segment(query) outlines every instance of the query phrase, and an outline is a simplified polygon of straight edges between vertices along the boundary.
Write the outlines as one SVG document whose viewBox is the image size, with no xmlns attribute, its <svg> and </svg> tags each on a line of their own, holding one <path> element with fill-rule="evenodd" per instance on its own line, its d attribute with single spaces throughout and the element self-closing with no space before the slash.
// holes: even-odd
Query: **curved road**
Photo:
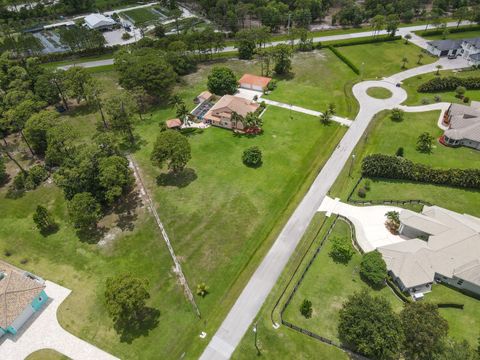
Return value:
<svg viewBox="0 0 480 360">
<path fill-rule="evenodd" d="M 407 97 L 407 93 L 402 88 L 396 87 L 396 83 L 413 76 L 436 71 L 436 65 L 441 64 L 446 69 L 469 67 L 465 59 L 449 60 L 440 58 L 437 62 L 408 70 L 378 81 L 366 81 L 356 84 L 353 88 L 353 93 L 359 102 L 360 109 L 358 114 L 339 144 L 320 172 L 305 196 L 284 227 L 273 245 L 255 272 L 200 358 L 202 360 L 222 360 L 229 359 L 254 319 L 277 280 L 307 228 L 312 218 L 330 189 L 351 157 L 352 151 L 363 135 L 375 114 L 382 110 L 398 107 Z M 366 92 L 369 87 L 382 87 L 392 91 L 392 97 L 385 100 L 376 99 L 369 96 Z M 422 107 L 423 112 L 429 108 Z"/>
</svg>

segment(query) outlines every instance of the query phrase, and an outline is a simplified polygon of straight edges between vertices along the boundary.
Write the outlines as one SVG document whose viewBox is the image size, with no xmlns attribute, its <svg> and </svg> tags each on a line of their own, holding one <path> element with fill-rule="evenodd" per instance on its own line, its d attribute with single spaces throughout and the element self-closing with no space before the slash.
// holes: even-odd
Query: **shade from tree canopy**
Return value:
<svg viewBox="0 0 480 360">
<path fill-rule="evenodd" d="M 8 175 L 6 171 L 5 159 L 1 154 L 0 157 L 0 186 L 1 186 L 7 181 L 8 177 Z"/>
<path fill-rule="evenodd" d="M 208 86 L 209 91 L 217 95 L 222 96 L 228 94 L 234 94 L 237 88 L 237 80 L 232 70 L 226 67 L 214 67 L 208 77 L 207 88 Z"/>
<path fill-rule="evenodd" d="M 382 285 L 387 275 L 387 270 L 385 262 L 382 257 L 381 253 L 376 250 L 363 254 L 362 259 L 360 266 L 360 275 L 365 281 L 373 286 L 377 287 Z"/>
<path fill-rule="evenodd" d="M 101 211 L 100 206 L 93 196 L 93 195 L 87 192 L 84 192 L 75 194 L 68 204 L 68 209 L 69 215 L 75 229 L 77 229 L 80 233 L 84 234 L 90 232 L 96 228 L 97 223 L 101 216 Z"/>
<path fill-rule="evenodd" d="M 434 358 L 436 354 L 441 353 L 441 346 L 443 341 L 447 335 L 448 331 L 448 323 L 440 314 L 436 305 L 432 303 L 424 302 L 416 302 L 414 303 L 406 303 L 400 315 L 400 317 L 404 332 L 404 354 L 406 359 L 419 360 L 429 360 Z"/>
<path fill-rule="evenodd" d="M 166 163 L 169 170 L 175 173 L 182 172 L 191 157 L 191 149 L 187 138 L 178 131 L 171 130 L 167 130 L 160 133 L 157 138 L 151 155 L 151 159 L 154 164 L 162 168 Z"/>
<path fill-rule="evenodd" d="M 24 130 L 26 138 L 32 147 L 35 152 L 40 155 L 44 155 L 47 149 L 48 142 L 47 141 L 47 134 L 49 130 L 57 124 L 58 118 L 59 116 L 57 112 L 49 110 L 43 110 L 34 114 L 26 121 Z"/>
<path fill-rule="evenodd" d="M 285 44 L 279 44 L 273 48 L 273 56 L 275 64 L 274 66 L 274 70 L 278 75 L 282 75 L 287 74 L 291 71 L 291 59 L 293 55 L 293 50 L 289 45 Z"/>
<path fill-rule="evenodd" d="M 146 305 L 146 301 L 151 297 L 146 288 L 148 284 L 147 281 L 142 280 L 129 274 L 121 274 L 117 276 L 106 279 L 105 301 L 107 310 L 113 321 L 122 327 L 129 326 L 133 323 L 138 323 L 142 318 Z"/>
<path fill-rule="evenodd" d="M 33 220 L 42 235 L 47 235 L 57 230 L 58 226 L 52 216 L 44 206 L 38 205 L 33 216 Z"/>
<path fill-rule="evenodd" d="M 132 170 L 129 168 L 129 164 L 126 158 L 119 156 L 110 156 L 104 158 L 99 161 L 99 165 L 98 167 L 99 173 L 98 177 L 99 183 L 103 189 L 104 193 L 105 201 L 108 205 L 112 205 L 118 199 L 132 188 L 134 181 Z"/>
<path fill-rule="evenodd" d="M 389 302 L 384 297 L 374 297 L 365 288 L 363 291 L 354 293 L 344 304 L 339 314 L 338 334 L 341 341 L 353 350 L 370 358 L 383 360 L 394 359 L 398 359 L 400 353 L 403 340 L 403 333 L 399 318 L 393 311 Z"/>
</svg>

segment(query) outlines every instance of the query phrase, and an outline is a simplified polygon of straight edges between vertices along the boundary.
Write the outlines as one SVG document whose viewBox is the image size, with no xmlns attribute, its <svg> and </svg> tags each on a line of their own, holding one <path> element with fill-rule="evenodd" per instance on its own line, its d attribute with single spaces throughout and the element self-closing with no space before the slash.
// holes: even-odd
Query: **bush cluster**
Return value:
<svg viewBox="0 0 480 360">
<path fill-rule="evenodd" d="M 453 76 L 446 77 L 436 77 L 420 85 L 417 89 L 418 92 L 424 93 L 428 93 L 440 91 L 453 91 L 460 87 L 464 87 L 465 89 L 470 90 L 480 89 L 480 77 L 471 77 L 461 78 Z"/>
<path fill-rule="evenodd" d="M 400 179 L 428 183 L 466 188 L 480 189 L 480 169 L 435 169 L 427 165 L 416 163 L 401 157 L 393 156 L 382 154 L 373 154 L 364 158 L 362 162 L 362 175 L 366 177 L 370 177 L 396 179 Z"/>
<path fill-rule="evenodd" d="M 332 44 L 330 44 L 334 47 L 338 47 L 351 46 L 368 44 L 375 43 L 386 42 L 400 40 L 402 36 L 398 36 L 382 35 L 384 36 L 380 36 L 373 38 L 374 37 L 369 37 L 350 40 L 344 40 L 336 42 Z"/>
<path fill-rule="evenodd" d="M 358 75 L 360 74 L 360 70 L 345 56 L 338 50 L 333 46 L 332 45 L 328 45 L 327 48 L 333 52 L 336 56 L 348 66 L 352 69 L 352 71 L 356 73 Z"/>
</svg>

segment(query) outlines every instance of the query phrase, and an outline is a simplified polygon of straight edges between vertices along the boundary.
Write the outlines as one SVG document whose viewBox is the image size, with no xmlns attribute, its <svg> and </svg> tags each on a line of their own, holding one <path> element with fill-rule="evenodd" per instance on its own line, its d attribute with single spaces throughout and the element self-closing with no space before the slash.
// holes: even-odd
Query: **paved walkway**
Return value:
<svg viewBox="0 0 480 360">
<path fill-rule="evenodd" d="M 46 287 L 45 291 L 50 298 L 45 308 L 41 311 L 33 316 L 15 336 L 10 334 L 6 335 L 0 339 L 0 359 L 5 360 L 20 360 L 24 359 L 33 352 L 44 349 L 52 349 L 69 357 L 74 360 L 117 360 L 119 359 L 77 337 L 68 332 L 62 328 L 57 319 L 57 312 L 60 305 L 66 298 L 70 294 L 70 290 L 51 282 L 46 281 Z"/>
<path fill-rule="evenodd" d="M 262 97 L 259 101 L 259 102 L 264 101 L 266 104 L 287 109 L 297 112 L 303 113 L 314 116 L 319 117 L 322 113 L 317 111 L 308 109 L 293 105 L 287 104 L 272 100 L 267 99 Z M 341 124 L 345 126 L 349 126 L 352 124 L 352 120 L 336 116 L 332 116 L 332 120 Z"/>
<path fill-rule="evenodd" d="M 326 196 L 318 210 L 321 212 L 326 212 L 328 216 L 335 214 L 341 215 L 349 219 L 355 227 L 356 239 L 358 244 L 364 252 L 370 252 L 381 246 L 385 246 L 404 241 L 400 236 L 394 235 L 386 228 L 385 223 L 387 219 L 385 214 L 390 211 L 396 211 L 400 212 L 401 208 L 390 206 L 353 206 L 339 201 Z"/>
<path fill-rule="evenodd" d="M 468 66 L 463 59 L 449 60 L 441 59 L 435 63 L 414 68 L 378 81 L 367 81 L 356 84 L 353 88 L 353 93 L 359 102 L 360 106 L 359 112 L 355 119 L 331 156 L 325 164 L 303 199 L 287 222 L 273 245 L 247 284 L 218 330 L 202 354 L 200 360 L 222 360 L 229 359 L 257 314 L 305 232 L 312 218 L 321 205 L 327 193 L 349 160 L 353 162 L 351 155 L 356 145 L 362 137 L 375 114 L 382 110 L 397 107 L 407 98 L 407 93 L 401 88 L 394 85 L 409 77 L 434 71 L 437 63 L 449 69 Z M 393 95 L 390 99 L 382 100 L 370 97 L 366 92 L 369 87 L 384 87 L 391 91 Z"/>
</svg>

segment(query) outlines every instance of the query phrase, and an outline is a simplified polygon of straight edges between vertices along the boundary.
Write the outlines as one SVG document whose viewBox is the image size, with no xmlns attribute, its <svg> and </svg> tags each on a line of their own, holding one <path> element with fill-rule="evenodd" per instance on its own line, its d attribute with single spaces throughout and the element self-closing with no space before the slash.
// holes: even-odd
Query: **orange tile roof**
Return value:
<svg viewBox="0 0 480 360">
<path fill-rule="evenodd" d="M 244 74 L 239 81 L 239 83 L 246 83 L 257 86 L 262 86 L 260 87 L 265 88 L 269 83 L 272 79 L 268 77 L 256 76 L 257 75 L 248 74 Z"/>
<path fill-rule="evenodd" d="M 171 119 L 166 121 L 166 124 L 167 128 L 173 128 L 180 127 L 182 125 L 182 121 L 180 119 L 176 118 L 175 119 Z"/>
</svg>

